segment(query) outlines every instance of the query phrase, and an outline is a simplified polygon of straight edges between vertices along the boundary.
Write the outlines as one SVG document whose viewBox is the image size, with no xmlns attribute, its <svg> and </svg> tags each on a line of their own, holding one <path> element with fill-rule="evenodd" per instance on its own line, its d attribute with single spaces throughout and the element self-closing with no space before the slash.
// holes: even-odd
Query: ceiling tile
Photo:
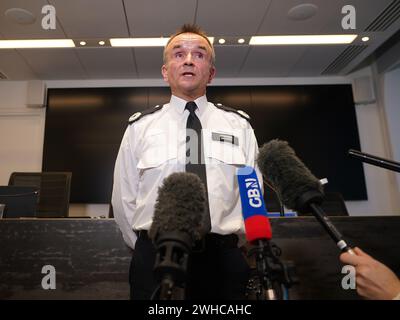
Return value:
<svg viewBox="0 0 400 320">
<path fill-rule="evenodd" d="M 333 60 L 338 56 L 346 49 L 347 45 L 337 45 L 333 46 L 308 46 L 304 53 L 291 68 L 288 75 L 291 76 L 295 76 L 299 77 L 304 76 L 311 76 L 320 75 Z"/>
<path fill-rule="evenodd" d="M 108 0 L 48 0 L 55 6 L 58 18 L 61 23 L 66 34 L 70 38 L 95 38 L 128 37 L 128 31 L 122 1 Z"/>
<path fill-rule="evenodd" d="M 196 0 L 170 0 L 166 1 L 152 0 L 124 0 L 131 36 L 136 37 L 151 37 L 168 36 L 175 32 L 179 27 L 185 23 L 194 23 Z"/>
<path fill-rule="evenodd" d="M 303 46 L 288 46 L 284 47 L 276 46 L 258 46 L 256 47 L 251 47 L 249 54 L 243 67 L 239 75 L 243 77 L 283 77 L 287 76 L 291 68 L 298 60 L 307 48 Z"/>
<path fill-rule="evenodd" d="M 261 26 L 258 35 L 288 34 L 323 34 L 346 33 L 359 33 L 393 0 L 382 0 L 378 1 L 374 0 L 352 0 L 350 4 L 348 0 L 343 0 L 330 1 L 322 0 L 309 0 L 307 3 L 315 4 L 318 8 L 315 16 L 307 20 L 302 21 L 290 20 L 287 16 L 288 11 L 293 7 L 305 2 L 302 1 L 273 1 L 270 7 L 266 18 Z M 353 5 L 356 10 L 356 30 L 343 30 L 341 24 L 344 14 L 341 13 L 342 7 L 349 4 Z"/>
<path fill-rule="evenodd" d="M 0 50 L 0 71 L 6 75 L 8 80 L 26 80 L 35 79 L 38 77 L 34 73 L 30 67 L 23 58 L 16 50 Z"/>
<path fill-rule="evenodd" d="M 241 66 L 244 60 L 249 49 L 249 46 L 215 46 L 216 60 L 216 78 L 227 77 L 233 77 L 237 76 Z"/>
<path fill-rule="evenodd" d="M 137 75 L 133 60 L 132 48 L 77 48 L 77 53 L 87 73 L 89 78 L 136 78 Z"/>
<path fill-rule="evenodd" d="M 86 78 L 86 75 L 81 65 L 74 48 L 67 49 L 28 49 L 18 50 L 29 64 L 40 79 L 79 79 Z"/>
<path fill-rule="evenodd" d="M 46 30 L 42 28 L 42 20 L 44 16 L 41 12 L 43 6 L 48 4 L 46 0 L 36 0 L 32 1 L 20 0 L 0 0 L 0 30 L 6 39 L 19 39 L 62 38 L 66 38 L 60 24 L 57 21 L 55 30 Z M 37 18 L 33 24 L 25 25 L 18 24 L 5 17 L 5 11 L 12 8 L 21 8 L 29 11 Z"/>
<path fill-rule="evenodd" d="M 134 49 L 138 70 L 137 70 L 139 78 L 155 78 L 162 79 L 161 69 L 163 62 L 162 58 L 163 52 L 163 48 L 159 47 L 152 48 L 136 48 Z"/>
<path fill-rule="evenodd" d="M 212 1 L 198 1 L 198 7 L 196 21 L 209 35 L 219 36 L 224 35 L 254 35 L 256 32 L 271 1 L 267 0 L 249 0 L 245 1 L 241 0 L 216 0 Z"/>
</svg>

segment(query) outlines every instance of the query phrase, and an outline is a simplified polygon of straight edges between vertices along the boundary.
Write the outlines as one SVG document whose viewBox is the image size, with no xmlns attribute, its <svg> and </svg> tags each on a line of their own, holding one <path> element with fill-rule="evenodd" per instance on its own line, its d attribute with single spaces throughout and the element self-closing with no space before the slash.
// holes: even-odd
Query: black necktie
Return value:
<svg viewBox="0 0 400 320">
<path fill-rule="evenodd" d="M 198 175 L 203 183 L 205 187 L 206 195 L 206 208 L 204 225 L 205 229 L 204 232 L 209 232 L 211 229 L 211 224 L 209 208 L 208 197 L 206 169 L 203 152 L 203 141 L 201 132 L 202 130 L 201 122 L 195 113 L 197 106 L 195 102 L 191 101 L 192 102 L 187 102 L 185 109 L 187 109 L 190 113 L 187 120 L 187 124 L 186 129 L 187 129 L 186 138 L 186 164 L 185 166 L 186 172 L 190 172 Z M 192 140 L 189 138 L 192 137 Z"/>
</svg>

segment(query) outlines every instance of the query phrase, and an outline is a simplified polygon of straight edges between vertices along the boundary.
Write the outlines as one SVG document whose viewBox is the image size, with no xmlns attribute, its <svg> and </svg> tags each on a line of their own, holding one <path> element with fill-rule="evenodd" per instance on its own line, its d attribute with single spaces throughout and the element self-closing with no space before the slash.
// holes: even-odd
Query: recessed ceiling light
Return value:
<svg viewBox="0 0 400 320">
<path fill-rule="evenodd" d="M 242 44 L 246 41 L 242 38 L 240 38 L 239 40 L 238 38 L 238 43 Z"/>
<path fill-rule="evenodd" d="M 255 36 L 251 37 L 250 41 L 250 45 L 301 45 L 324 44 L 348 44 L 354 41 L 357 35 L 353 34 L 344 34 L 342 35 L 296 35 L 274 36 Z"/>
<path fill-rule="evenodd" d="M 105 41 L 99 41 L 98 44 L 102 46 L 105 45 Z"/>
<path fill-rule="evenodd" d="M 317 12 L 318 8 L 316 5 L 312 4 L 301 4 L 292 8 L 288 11 L 288 17 L 289 19 L 299 21 L 306 20 L 314 16 Z"/>
<path fill-rule="evenodd" d="M 363 37 L 361 40 L 364 42 L 370 41 L 369 40 L 370 38 L 366 36 L 367 37 Z"/>
<path fill-rule="evenodd" d="M 27 10 L 20 8 L 11 8 L 7 10 L 4 13 L 7 18 L 15 23 L 24 25 L 33 24 L 36 20 L 36 18 L 34 14 Z"/>
<path fill-rule="evenodd" d="M 226 42 L 225 39 L 221 38 L 217 41 L 221 44 L 224 44 Z"/>
<path fill-rule="evenodd" d="M 56 48 L 71 47 L 75 47 L 73 40 L 69 39 L 37 39 L 33 40 L 0 40 L 0 49 L 9 49 L 30 48 Z"/>
<path fill-rule="evenodd" d="M 79 44 L 83 46 L 87 45 L 86 44 L 86 42 L 84 41 L 80 41 Z"/>
</svg>

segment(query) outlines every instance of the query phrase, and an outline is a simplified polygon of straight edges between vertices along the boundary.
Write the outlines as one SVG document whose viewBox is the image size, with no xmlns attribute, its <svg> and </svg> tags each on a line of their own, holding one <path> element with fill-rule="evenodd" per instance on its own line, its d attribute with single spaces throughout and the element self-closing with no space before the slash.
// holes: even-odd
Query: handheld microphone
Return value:
<svg viewBox="0 0 400 320">
<path fill-rule="evenodd" d="M 242 207 L 242 213 L 244 220 L 247 242 L 253 243 L 260 239 L 270 240 L 272 236 L 271 228 L 259 182 L 254 168 L 247 166 L 238 169 L 237 174 L 240 195 Z"/>
<path fill-rule="evenodd" d="M 152 225 L 149 231 L 149 237 L 153 242 L 157 251 L 154 271 L 156 279 L 160 282 L 160 299 L 171 300 L 175 286 L 183 287 L 185 282 L 189 255 L 196 240 L 201 240 L 203 227 L 205 220 L 204 215 L 206 206 L 205 195 L 205 188 L 199 177 L 192 173 L 181 172 L 183 173 L 174 173 L 164 179 L 162 186 L 158 189 L 158 197 L 156 201 Z"/>
<path fill-rule="evenodd" d="M 257 162 L 260 169 L 263 174 L 280 192 L 284 203 L 288 208 L 301 212 L 311 211 L 316 218 L 334 241 L 341 251 L 345 252 L 354 253 L 344 240 L 340 233 L 325 214 L 320 205 L 323 200 L 323 189 L 320 182 L 296 155 L 294 151 L 286 141 L 273 140 L 260 147 Z"/>
</svg>

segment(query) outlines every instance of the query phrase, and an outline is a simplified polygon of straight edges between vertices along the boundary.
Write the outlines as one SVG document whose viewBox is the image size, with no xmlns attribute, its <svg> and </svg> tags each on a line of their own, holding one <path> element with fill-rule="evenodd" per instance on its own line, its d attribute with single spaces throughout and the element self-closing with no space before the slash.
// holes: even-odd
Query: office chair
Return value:
<svg viewBox="0 0 400 320">
<path fill-rule="evenodd" d="M 13 172 L 10 177 L 9 182 L 9 186 L 31 186 L 39 188 L 39 199 L 36 214 L 37 217 L 68 217 L 71 180 L 72 172 Z"/>
<path fill-rule="evenodd" d="M 0 186 L 0 204 L 4 206 L 0 211 L 0 218 L 13 218 L 32 217 L 36 217 L 36 211 L 38 200 L 38 196 L 39 192 L 37 187 L 15 186 Z"/>
</svg>

